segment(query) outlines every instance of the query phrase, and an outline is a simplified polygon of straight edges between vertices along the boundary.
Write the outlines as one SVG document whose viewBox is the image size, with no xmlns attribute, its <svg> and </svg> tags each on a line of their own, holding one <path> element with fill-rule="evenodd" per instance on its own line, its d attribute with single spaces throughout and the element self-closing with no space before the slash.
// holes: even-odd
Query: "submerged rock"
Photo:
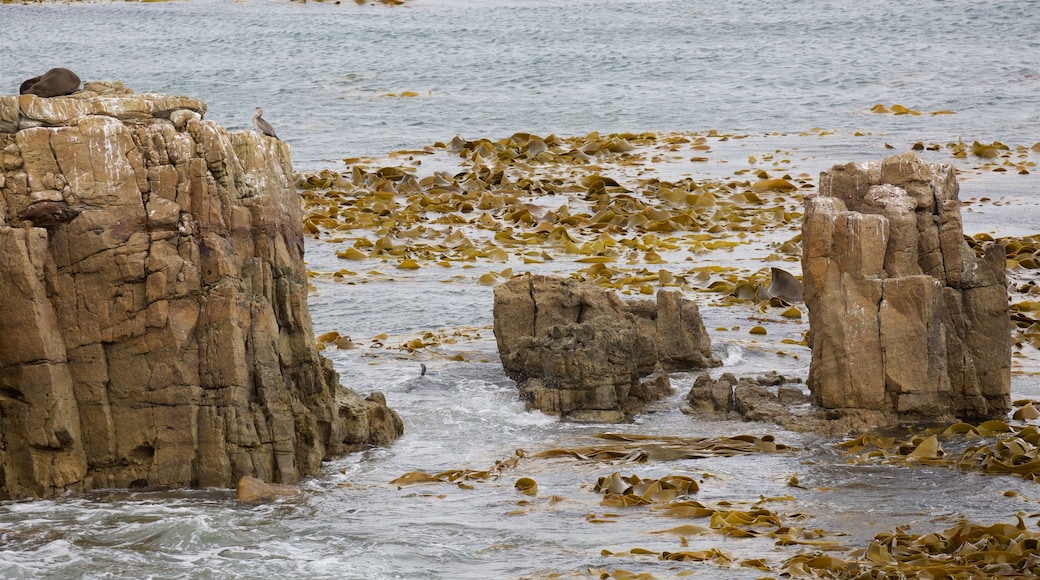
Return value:
<svg viewBox="0 0 1040 580">
<path fill-rule="evenodd" d="M 625 301 L 595 285 L 553 276 L 524 276 L 495 287 L 494 330 L 504 371 L 511 378 L 517 381 L 521 396 L 531 407 L 572 420 L 618 422 L 672 390 L 666 379 L 655 379 L 651 384 L 641 384 L 639 379 L 660 370 L 683 370 L 719 366 L 720 362 L 712 353 L 696 304 L 668 291 L 659 291 L 657 303 L 647 300 Z"/>
<path fill-rule="evenodd" d="M 821 174 L 819 195 L 807 198 L 802 234 L 804 299 L 809 312 L 811 359 L 808 384 L 816 404 L 838 416 L 873 417 L 874 422 L 947 420 L 954 417 L 967 421 L 1005 416 L 1010 407 L 1010 324 L 1005 281 L 1005 251 L 1000 244 L 991 244 L 979 259 L 964 240 L 955 170 L 948 164 L 928 164 L 909 153 L 874 162 L 837 166 Z"/>
<path fill-rule="evenodd" d="M 68 97 L 0 96 L 0 318 L 0 498 L 45 497 L 102 487 L 233 487 L 244 475 L 284 485 L 320 471 L 322 461 L 368 445 L 389 443 L 402 433 L 402 423 L 378 393 L 365 398 L 341 386 L 331 363 L 318 354 L 307 307 L 301 207 L 292 181 L 289 146 L 250 131 L 232 132 L 204 119 L 205 103 L 184 97 L 132 93 L 119 83 L 87 83 L 85 90 Z"/>
<path fill-rule="evenodd" d="M 236 500 L 248 503 L 258 503 L 274 501 L 279 498 L 296 496 L 301 494 L 300 488 L 295 485 L 275 484 L 267 483 L 254 477 L 244 476 L 238 480 L 236 488 Z"/>
</svg>

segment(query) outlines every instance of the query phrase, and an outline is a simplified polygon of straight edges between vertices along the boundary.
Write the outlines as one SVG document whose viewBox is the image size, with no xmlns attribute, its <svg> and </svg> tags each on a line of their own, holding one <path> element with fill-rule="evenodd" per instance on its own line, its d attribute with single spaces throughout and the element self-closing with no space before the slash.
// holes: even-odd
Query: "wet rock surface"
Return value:
<svg viewBox="0 0 1040 580">
<path fill-rule="evenodd" d="M 319 471 L 323 460 L 369 445 L 389 443 L 402 433 L 401 421 L 378 392 L 366 398 L 341 386 L 331 363 L 317 353 L 307 306 L 300 203 L 293 185 L 289 145 L 250 131 L 230 132 L 204 119 L 205 103 L 184 97 L 133 93 L 118 83 L 86 83 L 84 90 L 67 97 L 0 96 L 0 337 L 0 498 L 43 497 L 103 487 L 232 487 L 244 476 L 286 485 Z"/>
<path fill-rule="evenodd" d="M 836 416 L 871 416 L 875 422 L 967 420 L 1003 417 L 1010 409 L 1010 324 L 1005 283 L 1005 248 L 992 243 L 978 256 L 964 240 L 956 175 L 952 165 L 927 163 L 908 153 L 879 161 L 837 166 L 821 174 L 819 195 L 807 198 L 803 230 L 803 278 L 805 303 L 809 310 L 811 362 L 808 380 L 814 403 Z"/>
<path fill-rule="evenodd" d="M 657 371 L 690 370 L 721 365 L 713 353 L 696 304 L 668 291 L 659 291 L 656 303 L 648 300 L 622 300 L 615 294 L 593 285 L 566 278 L 538 275 L 517 277 L 495 288 L 494 315 L 495 334 L 505 374 L 517 382 L 522 397 L 534 408 L 572 420 L 617 422 L 638 411 L 643 405 L 671 392 L 667 379 L 655 378 L 646 385 L 639 380 Z"/>
<path fill-rule="evenodd" d="M 724 373 L 714 380 L 707 372 L 701 372 L 695 378 L 681 408 L 684 413 L 700 419 L 740 419 L 751 421 L 771 422 L 787 426 L 812 414 L 809 397 L 800 386 L 800 379 L 785 377 L 773 372 L 757 377 L 737 377 L 731 373 Z"/>
</svg>

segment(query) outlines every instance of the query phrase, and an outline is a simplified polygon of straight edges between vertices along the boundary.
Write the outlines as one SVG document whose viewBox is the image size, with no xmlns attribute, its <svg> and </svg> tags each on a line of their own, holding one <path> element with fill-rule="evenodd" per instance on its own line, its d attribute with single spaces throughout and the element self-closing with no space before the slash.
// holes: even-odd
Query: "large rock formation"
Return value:
<svg viewBox="0 0 1040 580">
<path fill-rule="evenodd" d="M 285 484 L 319 472 L 322 460 L 371 444 L 387 444 L 402 433 L 401 421 L 378 392 L 366 398 L 339 386 L 337 373 L 317 352 L 307 305 L 301 210 L 293 183 L 288 145 L 252 132 L 231 132 L 202 119 L 206 104 L 189 98 L 146 94 L 134 95 L 117 84 L 89 84 L 76 95 L 46 99 L 30 95 L 0 97 L 0 405 L 0 498 L 43 497 L 101 487 L 233 487 L 243 475 Z"/>
<path fill-rule="evenodd" d="M 671 390 L 663 381 L 639 382 L 641 378 L 658 370 L 669 371 L 699 369 L 722 364 L 713 354 L 696 304 L 670 291 L 659 291 L 656 303 L 649 300 L 625 300 L 592 284 L 552 276 L 522 276 L 495 287 L 494 312 L 494 331 L 505 374 L 517 382 L 522 396 L 532 407 L 573 420 L 617 422 Z"/>
<path fill-rule="evenodd" d="M 811 361 L 808 384 L 816 404 L 841 414 L 875 415 L 881 420 L 938 420 L 954 416 L 967 420 L 1005 416 L 1010 406 L 1010 327 L 1005 280 L 1005 248 L 992 244 L 979 259 L 968 246 L 963 235 L 955 170 L 948 164 L 928 164 L 909 153 L 874 162 L 837 166 L 821 174 L 819 195 L 807 198 L 803 230 L 803 275 L 805 302 L 809 310 Z"/>
</svg>

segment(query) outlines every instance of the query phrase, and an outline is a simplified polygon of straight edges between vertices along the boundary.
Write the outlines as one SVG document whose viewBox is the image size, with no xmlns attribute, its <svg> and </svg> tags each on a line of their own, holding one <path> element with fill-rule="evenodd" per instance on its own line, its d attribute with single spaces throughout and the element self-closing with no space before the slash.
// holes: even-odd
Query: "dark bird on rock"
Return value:
<svg viewBox="0 0 1040 580">
<path fill-rule="evenodd" d="M 280 140 L 276 134 L 274 129 L 271 124 L 262 118 L 263 111 L 261 107 L 258 106 L 252 120 L 258 131 L 263 134 Z"/>
</svg>

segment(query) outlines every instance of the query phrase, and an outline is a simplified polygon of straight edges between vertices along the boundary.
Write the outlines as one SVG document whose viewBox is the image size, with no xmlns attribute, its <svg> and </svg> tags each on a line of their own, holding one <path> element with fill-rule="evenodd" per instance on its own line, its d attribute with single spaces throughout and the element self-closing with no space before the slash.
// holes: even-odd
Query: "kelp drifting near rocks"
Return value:
<svg viewBox="0 0 1040 580">
<path fill-rule="evenodd" d="M 550 449 L 530 454 L 522 449 L 517 449 L 512 457 L 497 461 L 493 467 L 485 470 L 454 469 L 432 474 L 420 471 L 409 472 L 391 481 L 392 485 L 400 486 L 424 483 L 457 483 L 461 481 L 485 481 L 499 478 L 503 471 L 516 468 L 522 460 L 558 458 L 562 457 L 590 461 L 630 462 L 643 463 L 651 461 L 672 461 L 684 459 L 701 459 L 711 457 L 726 457 L 756 453 L 786 452 L 794 449 L 784 444 L 777 443 L 772 435 L 757 436 L 743 435 L 728 437 L 685 437 L 608 433 L 599 433 L 592 438 L 608 442 L 579 447 Z M 696 482 L 686 484 L 682 489 L 696 491 Z M 670 488 L 679 485 L 677 480 L 662 484 Z"/>
<path fill-rule="evenodd" d="M 727 457 L 746 454 L 784 452 L 794 450 L 785 444 L 777 443 L 772 435 L 757 436 L 743 435 L 728 437 L 677 437 L 608 433 L 602 433 L 593 437 L 610 442 L 592 444 L 585 446 L 545 450 L 532 454 L 533 458 L 550 458 L 565 457 L 588 461 L 627 461 L 632 462 L 669 461 L 685 459 L 701 459 L 711 457 Z"/>
<path fill-rule="evenodd" d="M 599 496 L 601 505 L 615 512 L 584 515 L 585 523 L 610 525 L 626 515 L 639 514 L 691 521 L 674 526 L 646 530 L 648 535 L 677 537 L 677 548 L 645 547 L 600 550 L 599 557 L 636 561 L 644 569 L 649 561 L 661 562 L 662 571 L 633 573 L 621 567 L 594 567 L 549 577 L 647 578 L 678 577 L 696 572 L 691 566 L 711 566 L 719 570 L 742 568 L 793 578 L 1031 578 L 1040 573 L 1040 531 L 1028 530 L 1020 516 L 1015 523 L 978 524 L 965 521 L 940 532 L 910 533 L 906 527 L 878 534 L 862 548 L 841 540 L 846 534 L 798 525 L 806 516 L 795 510 L 783 514 L 770 506 L 798 501 L 795 496 L 761 497 L 757 500 L 708 502 L 692 499 L 710 477 L 700 479 L 680 473 L 651 478 L 615 471 L 584 487 Z M 535 459 L 573 458 L 583 461 L 627 462 L 786 451 L 790 449 L 769 437 L 744 436 L 711 438 L 686 438 L 603 433 L 592 438 L 598 442 L 575 449 L 547 450 L 532 455 L 520 450 L 486 470 L 451 469 L 435 474 L 413 471 L 390 482 L 399 488 L 419 484 L 452 484 L 463 490 L 472 490 L 477 482 L 489 483 Z M 1014 454 L 1027 450 L 1016 438 L 1035 445 L 1040 439 L 1036 426 L 1015 427 L 999 420 L 975 425 L 960 423 L 902 441 L 871 433 L 839 445 L 858 457 L 867 453 L 869 461 L 899 457 L 902 463 L 940 464 L 946 457 L 939 442 L 948 438 L 998 438 L 993 444 L 964 451 L 963 457 L 975 456 L 982 447 Z M 705 544 L 718 535 L 730 542 L 770 540 L 777 549 L 785 548 L 809 550 L 779 559 L 733 557 L 728 551 Z M 539 497 L 539 486 L 533 477 L 516 477 L 512 486 L 523 498 L 505 515 L 522 517 L 533 513 L 532 508 L 571 505 L 558 495 Z M 702 449 L 691 453 L 678 451 L 688 444 Z M 793 476 L 788 485 L 800 487 Z M 1021 408 L 1033 408 L 1022 401 Z"/>
<path fill-rule="evenodd" d="M 947 150 L 953 158 L 957 159 L 974 161 L 979 164 L 973 167 L 978 171 L 989 171 L 999 173 L 1011 171 L 1024 175 L 1030 174 L 1030 169 L 1036 169 L 1036 162 L 1029 159 L 1030 154 L 1040 152 L 1040 141 L 1032 146 L 1017 145 L 1013 148 L 996 140 L 988 144 L 975 140 L 970 145 L 961 140 L 956 142 L 949 142 L 945 144 L 917 142 L 911 145 L 910 149 L 914 151 L 937 151 Z M 886 148 L 895 148 L 886 144 Z"/>
<path fill-rule="evenodd" d="M 922 578 L 943 579 L 1040 578 L 1040 532 L 1028 530 L 1019 516 L 1016 524 L 1001 523 L 990 525 L 981 525 L 964 522 L 940 532 L 913 535 L 900 530 L 890 533 L 878 534 L 866 548 L 852 553 L 850 558 L 846 559 L 814 553 L 797 555 L 783 562 L 783 573 L 794 578 L 848 579 L 869 578 Z"/>
<path fill-rule="evenodd" d="M 865 433 L 854 439 L 836 445 L 844 451 L 850 463 L 862 464 L 921 465 L 933 465 L 951 467 L 992 475 L 1011 475 L 1034 481 L 1040 480 L 1040 428 L 1035 425 L 1014 426 L 1000 420 L 992 420 L 976 425 L 957 423 L 940 430 L 934 429 L 930 432 L 911 436 L 905 439 L 869 433 Z M 993 442 L 968 447 L 958 455 L 949 454 L 942 448 L 942 440 L 961 439 L 973 439 L 992 438 Z M 1034 418 L 1040 414 L 1029 402 L 1015 413 L 1027 408 Z"/>
<path fill-rule="evenodd" d="M 1011 321 L 1015 329 L 1011 338 L 1013 346 L 1020 350 L 1025 344 L 1040 349 L 1040 302 L 1037 298 L 1040 294 L 1040 285 L 1037 284 L 1036 271 L 1040 269 L 1040 234 L 1012 237 L 1008 236 L 995 238 L 987 233 L 979 233 L 972 236 L 964 236 L 967 242 L 977 255 L 982 255 L 984 244 L 996 241 L 1005 247 L 1007 275 L 1009 281 L 1008 288 L 1011 299 L 1010 310 Z"/>
<path fill-rule="evenodd" d="M 497 461 L 492 467 L 485 470 L 459 469 L 446 470 L 435 474 L 431 474 L 421 471 L 414 471 L 406 473 L 389 482 L 392 485 L 396 485 L 399 489 L 404 486 L 410 485 L 432 483 L 448 483 L 457 485 L 460 489 L 474 489 L 466 482 L 473 481 L 486 481 L 499 479 L 504 471 L 515 469 L 527 455 L 523 449 L 517 449 L 511 457 Z"/>
<path fill-rule="evenodd" d="M 392 153 L 387 160 L 347 159 L 348 172 L 326 171 L 300 176 L 297 183 L 306 209 L 305 228 L 311 235 L 338 246 L 334 254 L 352 265 L 324 275 L 343 283 L 391 282 L 431 268 L 453 273 L 442 281 L 495 285 L 523 272 L 521 266 L 548 268 L 626 294 L 651 295 L 661 288 L 677 288 L 714 306 L 753 306 L 773 324 L 804 324 L 804 308 L 768 294 L 771 268 L 738 268 L 726 263 L 736 251 L 759 256 L 765 262 L 797 261 L 801 253 L 800 229 L 803 194 L 815 188 L 813 176 L 793 170 L 791 152 L 754 153 L 722 178 L 655 178 L 651 172 L 703 162 L 734 163 L 732 152 L 718 153 L 727 143 L 749 137 L 709 131 L 704 133 L 627 133 L 565 137 L 518 133 L 500 140 L 458 138 L 419 149 Z M 974 141 L 920 146 L 949 153 L 964 171 L 965 162 L 976 160 L 996 172 L 997 165 L 1026 174 L 1036 163 L 1029 157 L 1040 150 L 1040 143 L 1029 147 Z M 1040 325 L 1035 332 L 1017 335 L 1016 344 L 1040 346 Z M 1015 257 L 1024 269 L 1040 264 L 1027 250 Z M 411 351 L 430 341 L 407 339 L 397 346 L 379 345 Z M 767 325 L 751 324 L 757 334 L 767 331 Z M 813 136 L 834 133 L 814 128 Z"/>
<path fill-rule="evenodd" d="M 1022 519 L 1018 518 L 1015 524 L 1003 523 L 984 525 L 965 522 L 939 532 L 912 534 L 902 529 L 879 534 L 864 548 L 849 551 L 845 557 L 830 555 L 818 550 L 786 558 L 776 570 L 764 559 L 752 558 L 739 561 L 719 548 L 671 551 L 652 550 L 638 547 L 623 551 L 602 550 L 601 557 L 655 558 L 663 562 L 707 563 L 722 569 L 738 567 L 750 568 L 791 578 L 849 580 L 923 578 L 938 580 L 943 579 L 984 580 L 1002 578 L 1040 578 L 1040 532 L 1027 529 Z M 594 578 L 658 578 L 650 573 L 633 573 L 623 569 L 589 568 L 585 572 Z M 691 573 L 691 568 L 668 566 L 668 577 L 678 577 Z"/>
<path fill-rule="evenodd" d="M 654 286 L 683 286 L 693 271 L 669 269 L 666 254 L 723 251 L 749 243 L 752 235 L 786 228 L 795 234 L 801 219 L 801 189 L 812 188 L 810 176 L 772 175 L 761 168 L 753 171 L 754 179 L 696 180 L 687 178 L 671 181 L 630 175 L 668 156 L 670 161 L 688 149 L 704 156 L 712 148 L 707 139 L 728 140 L 726 135 L 591 134 L 584 137 L 563 138 L 520 133 L 499 141 L 460 139 L 409 153 L 408 158 L 448 151 L 458 155 L 464 171 L 452 174 L 441 170 L 419 178 L 414 167 L 398 166 L 368 169 L 357 159 L 348 175 L 326 171 L 299 179 L 307 215 L 305 223 L 308 233 L 331 236 L 328 240 L 351 244 L 335 254 L 346 260 L 383 260 L 403 269 L 418 269 L 433 264 L 443 267 L 478 261 L 503 262 L 514 257 L 531 264 L 563 259 L 587 266 L 574 275 L 627 293 L 653 293 Z M 775 259 L 795 261 L 798 253 L 797 242 L 778 244 Z M 488 284 L 509 276 L 487 273 Z M 614 178 L 603 173 L 608 167 L 618 175 Z"/>
</svg>

